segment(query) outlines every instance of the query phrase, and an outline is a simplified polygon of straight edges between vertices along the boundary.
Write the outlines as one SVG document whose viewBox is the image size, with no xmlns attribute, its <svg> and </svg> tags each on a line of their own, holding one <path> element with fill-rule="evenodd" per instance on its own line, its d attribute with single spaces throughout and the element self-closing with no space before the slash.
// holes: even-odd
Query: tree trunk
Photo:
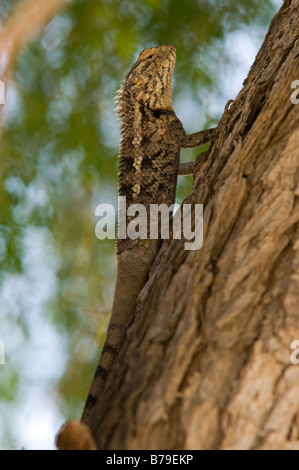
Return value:
<svg viewBox="0 0 299 470">
<path fill-rule="evenodd" d="M 299 78 L 299 0 L 287 0 L 273 20 L 263 45 L 237 98 L 225 112 L 220 122 L 220 137 L 207 155 L 198 160 L 194 187 L 185 203 L 204 203 L 204 243 L 199 251 L 184 251 L 184 240 L 165 241 L 147 283 L 140 296 L 135 316 L 102 396 L 89 423 L 99 447 L 105 449 L 299 449 L 299 365 L 293 365 L 290 359 L 292 353 L 291 344 L 299 336 L 299 108 L 291 102 L 291 83 Z"/>
</svg>

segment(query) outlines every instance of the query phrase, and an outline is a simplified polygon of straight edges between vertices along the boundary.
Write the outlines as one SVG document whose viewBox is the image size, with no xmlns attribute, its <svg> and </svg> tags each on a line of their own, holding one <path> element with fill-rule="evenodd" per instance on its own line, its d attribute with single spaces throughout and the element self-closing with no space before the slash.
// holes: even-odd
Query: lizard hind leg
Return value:
<svg viewBox="0 0 299 470">
<path fill-rule="evenodd" d="M 138 296 L 147 279 L 149 269 L 149 265 L 144 258 L 131 250 L 127 250 L 118 255 L 117 260 L 117 278 L 110 322 L 108 328 L 106 339 L 89 393 L 82 417 L 82 422 L 87 422 L 92 409 L 101 394 L 105 384 L 106 379 L 110 371 L 124 339 L 128 325 L 136 308 Z"/>
</svg>

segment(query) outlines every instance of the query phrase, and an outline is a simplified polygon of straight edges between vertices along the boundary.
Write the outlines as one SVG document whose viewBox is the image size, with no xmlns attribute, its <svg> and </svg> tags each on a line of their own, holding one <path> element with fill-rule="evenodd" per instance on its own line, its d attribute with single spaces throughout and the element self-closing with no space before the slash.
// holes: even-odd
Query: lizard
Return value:
<svg viewBox="0 0 299 470">
<path fill-rule="evenodd" d="M 126 76 L 117 96 L 118 108 L 118 115 L 121 121 L 121 139 L 119 156 L 118 189 L 120 196 L 126 196 L 126 207 L 140 202 L 148 210 L 151 204 L 163 204 L 172 205 L 175 201 L 177 181 L 180 165 L 180 148 L 194 147 L 214 141 L 218 134 L 217 127 L 187 135 L 172 106 L 172 81 L 176 58 L 176 47 L 170 43 L 161 46 L 148 48 L 141 52 L 138 59 Z M 133 240 L 128 237 L 124 239 L 118 238 L 116 243 L 117 265 L 117 277 L 111 316 L 105 342 L 83 412 L 81 422 L 88 424 L 90 415 L 105 385 L 106 380 L 125 337 L 126 330 L 136 308 L 138 296 L 148 277 L 150 268 L 157 255 L 162 239 L 155 240 L 138 238 Z M 182 165 L 181 173 L 186 174 L 191 165 Z"/>
</svg>

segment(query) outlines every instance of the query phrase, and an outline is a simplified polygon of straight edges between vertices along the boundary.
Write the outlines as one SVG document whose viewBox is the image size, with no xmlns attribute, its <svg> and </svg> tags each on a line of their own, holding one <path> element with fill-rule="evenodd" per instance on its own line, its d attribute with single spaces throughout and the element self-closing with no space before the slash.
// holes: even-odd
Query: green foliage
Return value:
<svg viewBox="0 0 299 470">
<path fill-rule="evenodd" d="M 15 70 L 15 80 L 11 82 L 5 126 L 1 142 L 0 179 L 0 278 L 3 290 L 10 279 L 18 278 L 12 293 L 12 305 L 6 303 L 1 313 L 3 323 L 12 315 L 21 339 L 16 337 L 12 327 L 0 331 L 0 338 L 8 344 L 16 340 L 26 349 L 37 325 L 30 318 L 27 295 L 32 299 L 42 287 L 48 292 L 34 308 L 38 310 L 40 335 L 44 335 L 43 324 L 49 324 L 57 334 L 69 357 L 61 360 L 65 367 L 57 366 L 59 374 L 53 378 L 54 388 L 60 392 L 61 411 L 67 417 L 79 417 L 93 373 L 98 352 L 95 341 L 98 329 L 107 320 L 111 305 L 115 275 L 114 241 L 97 241 L 94 231 L 96 220 L 94 213 L 96 205 L 102 202 L 116 202 L 117 170 L 117 156 L 119 140 L 118 126 L 114 114 L 114 96 L 123 79 L 141 50 L 152 45 L 174 43 L 177 48 L 177 64 L 175 72 L 174 106 L 180 118 L 180 104 L 186 96 L 193 103 L 191 112 L 201 116 L 200 123 L 194 122 L 193 131 L 216 124 L 220 116 L 206 109 L 205 104 L 208 94 L 221 89 L 223 65 L 228 61 L 223 41 L 228 33 L 251 26 L 260 36 L 260 42 L 275 11 L 271 1 L 225 0 L 176 1 L 166 0 L 77 0 L 50 22 L 39 39 L 19 54 Z M 17 409 L 21 383 L 28 377 L 15 359 L 8 381 L 0 384 L 1 400 L 15 401 Z M 178 199 L 182 200 L 193 183 L 185 177 L 179 185 Z M 1 14 L 3 19 L 15 2 L 1 1 Z M 196 152 L 189 151 L 183 159 L 195 158 Z M 11 346 L 13 356 L 22 353 Z M 22 281 L 27 288 L 22 294 Z M 5 302 L 3 291 L 0 302 Z"/>
</svg>

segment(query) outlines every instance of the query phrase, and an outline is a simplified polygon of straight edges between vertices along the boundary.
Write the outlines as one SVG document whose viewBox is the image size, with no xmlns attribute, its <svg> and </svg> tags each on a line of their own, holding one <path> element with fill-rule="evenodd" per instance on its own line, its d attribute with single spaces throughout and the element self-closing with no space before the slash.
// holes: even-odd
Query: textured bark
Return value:
<svg viewBox="0 0 299 470">
<path fill-rule="evenodd" d="M 220 123 L 220 137 L 208 154 L 198 161 L 194 187 L 186 202 L 204 203 L 204 245 L 199 251 L 184 251 L 184 240 L 165 241 L 148 281 L 140 296 L 135 318 L 128 331 L 126 340 L 89 424 L 100 448 L 119 449 L 299 449 L 299 367 L 291 364 L 291 342 L 299 338 L 299 108 L 290 101 L 292 81 L 299 79 L 299 2 L 288 0 L 272 22 L 264 43 L 236 100 L 225 112 Z"/>
</svg>

